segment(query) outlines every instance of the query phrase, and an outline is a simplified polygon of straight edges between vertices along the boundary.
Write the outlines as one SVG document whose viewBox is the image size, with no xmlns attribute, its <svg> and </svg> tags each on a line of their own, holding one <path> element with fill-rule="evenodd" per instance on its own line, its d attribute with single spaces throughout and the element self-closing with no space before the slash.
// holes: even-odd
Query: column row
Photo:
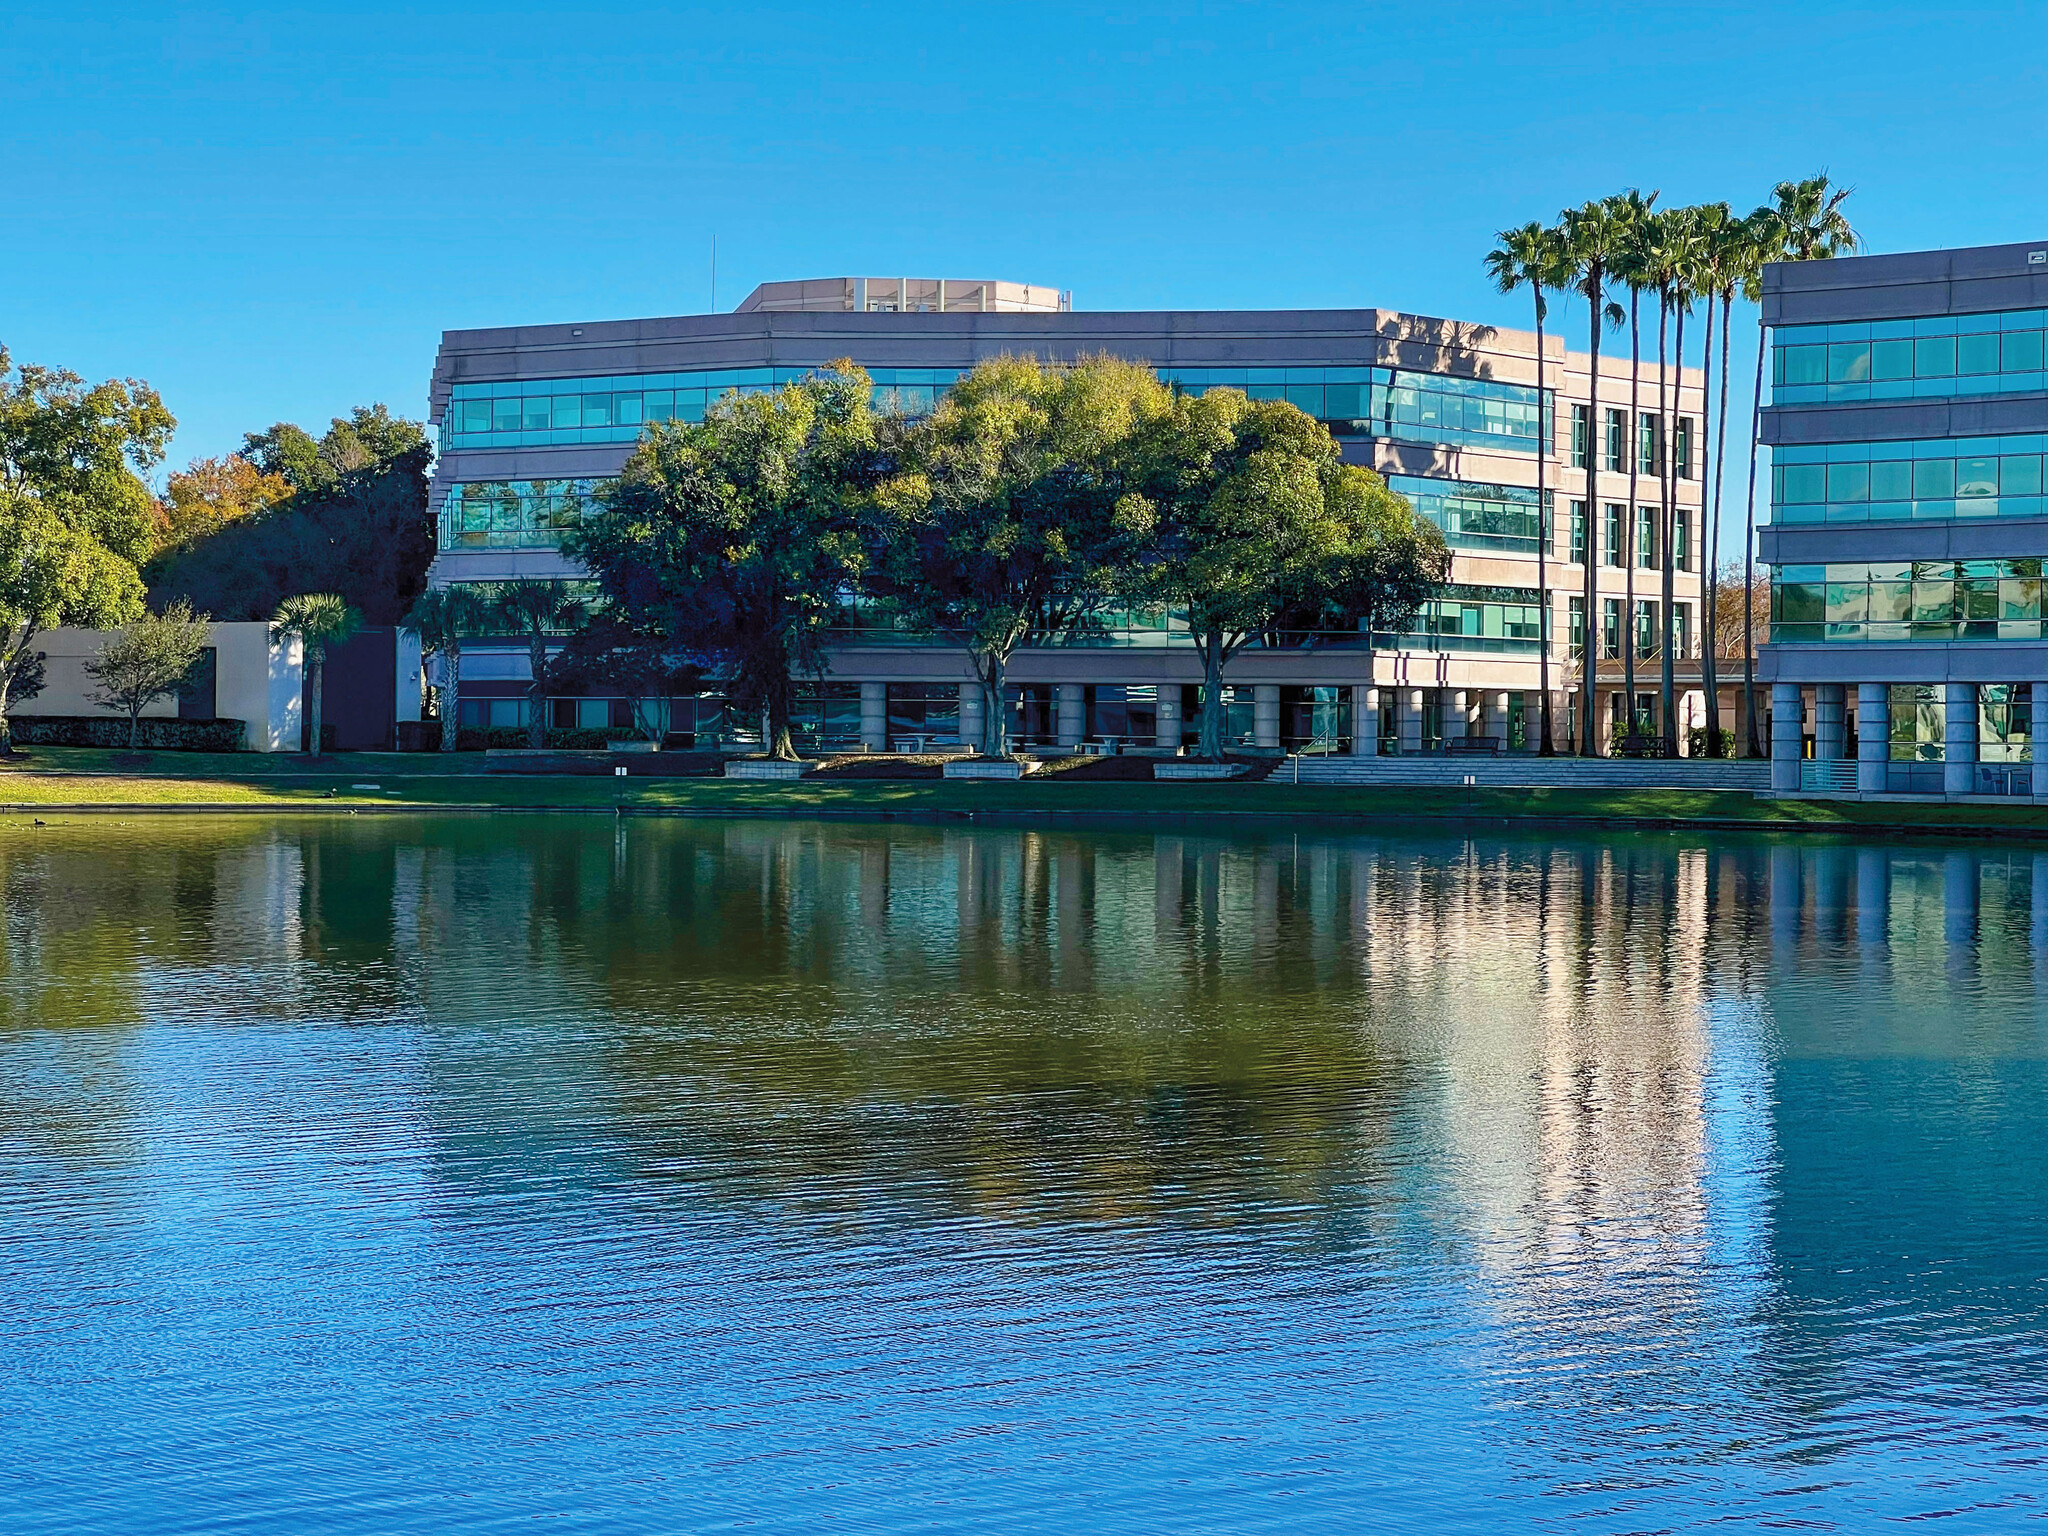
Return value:
<svg viewBox="0 0 2048 1536">
<path fill-rule="evenodd" d="M 1939 687 L 1942 781 L 1945 794 L 1975 793 L 1985 710 L 1977 683 L 1946 683 Z M 1881 683 L 1856 684 L 1855 785 L 1859 793 L 1882 793 L 1888 790 L 1893 753 L 1892 685 Z M 1805 692 L 1800 684 L 1778 683 L 1772 687 L 1771 726 L 1772 789 L 1788 793 L 1800 789 L 1806 718 Z M 1813 758 L 1818 761 L 1844 761 L 1848 755 L 1845 722 L 1848 684 L 1813 684 Z M 2048 681 L 2030 686 L 2030 707 L 2027 714 L 2031 794 L 2048 797 L 2048 695 Z"/>
</svg>

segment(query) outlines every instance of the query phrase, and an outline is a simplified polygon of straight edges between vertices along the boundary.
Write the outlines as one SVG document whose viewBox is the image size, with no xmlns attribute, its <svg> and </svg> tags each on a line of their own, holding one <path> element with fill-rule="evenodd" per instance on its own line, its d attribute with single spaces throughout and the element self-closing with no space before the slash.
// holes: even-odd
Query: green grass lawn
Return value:
<svg viewBox="0 0 2048 1536">
<path fill-rule="evenodd" d="M 345 754 L 310 767 L 304 760 L 280 755 L 155 753 L 144 763 L 112 751 L 44 748 L 0 765 L 0 805 L 17 808 L 222 806 L 356 810 L 371 807 L 633 810 L 653 813 L 860 816 L 996 814 L 1049 814 L 1115 825 L 1182 816 L 1205 820 L 1232 817 L 1328 823 L 1468 819 L 1547 822 L 1743 825 L 1766 829 L 1974 830 L 2048 839 L 2048 809 L 2029 806 L 1767 801 L 1739 791 L 1697 790 L 1334 787 L 1263 784 L 1068 781 L 972 782 L 867 780 L 764 782 L 482 773 L 476 756 Z"/>
</svg>

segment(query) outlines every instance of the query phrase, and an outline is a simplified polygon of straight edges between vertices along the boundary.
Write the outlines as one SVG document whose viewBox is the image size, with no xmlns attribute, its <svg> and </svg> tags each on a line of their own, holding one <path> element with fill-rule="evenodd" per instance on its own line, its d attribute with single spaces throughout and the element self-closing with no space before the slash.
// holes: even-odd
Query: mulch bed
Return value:
<svg viewBox="0 0 2048 1536">
<path fill-rule="evenodd" d="M 824 759 L 815 764 L 805 776 L 810 779 L 855 780 L 935 780 L 943 777 L 943 764 L 955 758 L 941 755 L 851 754 Z"/>
<path fill-rule="evenodd" d="M 1055 778 L 1063 782 L 1150 781 L 1154 778 L 1152 759 L 1138 756 L 1075 756 L 1044 761 L 1030 778 Z"/>
</svg>

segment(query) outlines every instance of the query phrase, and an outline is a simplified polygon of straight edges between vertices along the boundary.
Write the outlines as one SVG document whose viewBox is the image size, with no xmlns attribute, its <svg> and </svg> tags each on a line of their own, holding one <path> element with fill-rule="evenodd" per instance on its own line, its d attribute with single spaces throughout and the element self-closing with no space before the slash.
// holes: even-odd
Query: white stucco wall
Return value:
<svg viewBox="0 0 2048 1536">
<path fill-rule="evenodd" d="M 216 650 L 215 707 L 218 716 L 247 722 L 246 746 L 255 751 L 297 751 L 299 744 L 303 668 L 299 642 L 272 643 L 265 622 L 213 623 L 208 641 Z M 35 643 L 44 656 L 47 681 L 42 693 L 14 710 L 20 716 L 78 716 L 100 714 L 118 718 L 122 712 L 100 706 L 93 697 L 95 685 L 83 668 L 109 638 L 106 632 L 65 627 L 44 632 Z M 176 698 L 158 701 L 143 712 L 146 718 L 175 718 L 179 712 Z"/>
</svg>

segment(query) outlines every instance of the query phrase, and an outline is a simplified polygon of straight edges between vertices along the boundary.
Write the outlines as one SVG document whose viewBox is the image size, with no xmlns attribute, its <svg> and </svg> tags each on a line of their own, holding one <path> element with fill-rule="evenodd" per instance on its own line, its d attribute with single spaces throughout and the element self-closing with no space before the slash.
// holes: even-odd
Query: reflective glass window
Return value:
<svg viewBox="0 0 2048 1536">
<path fill-rule="evenodd" d="M 1956 372 L 1965 375 L 1995 374 L 2000 370 L 2000 335 L 1994 333 L 1967 335 L 1958 338 Z"/>
<path fill-rule="evenodd" d="M 1950 376 L 1956 373 L 1956 339 L 1951 337 L 1921 338 L 1915 342 L 1915 375 L 1920 378 Z"/>
</svg>

